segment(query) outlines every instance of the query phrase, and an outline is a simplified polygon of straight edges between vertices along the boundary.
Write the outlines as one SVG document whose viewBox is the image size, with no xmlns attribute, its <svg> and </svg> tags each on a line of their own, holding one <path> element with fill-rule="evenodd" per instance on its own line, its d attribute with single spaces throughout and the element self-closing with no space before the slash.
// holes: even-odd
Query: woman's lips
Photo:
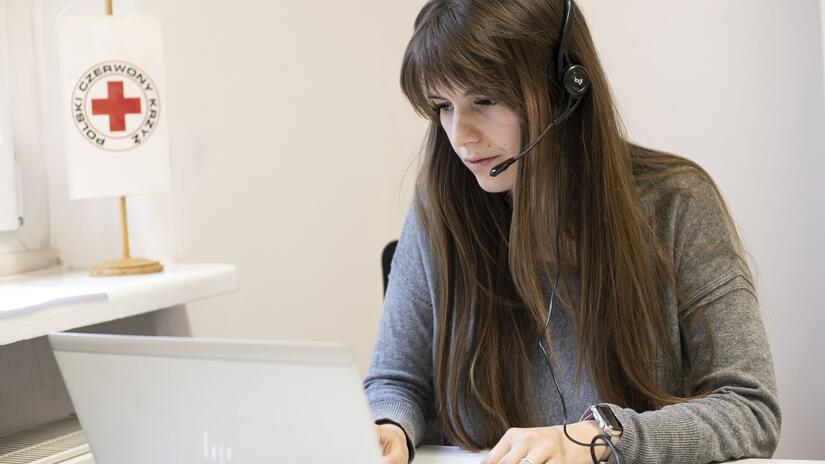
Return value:
<svg viewBox="0 0 825 464">
<path fill-rule="evenodd" d="M 493 162 L 494 162 L 497 156 L 486 158 L 475 161 L 464 160 L 466 166 L 467 165 L 469 169 L 475 173 L 481 172 L 485 170 L 489 171 Z"/>
</svg>

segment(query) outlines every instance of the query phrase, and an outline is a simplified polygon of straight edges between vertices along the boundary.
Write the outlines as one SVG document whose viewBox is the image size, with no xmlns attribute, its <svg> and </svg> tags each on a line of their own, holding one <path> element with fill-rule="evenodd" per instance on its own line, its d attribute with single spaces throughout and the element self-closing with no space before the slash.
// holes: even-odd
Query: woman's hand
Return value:
<svg viewBox="0 0 825 464">
<path fill-rule="evenodd" d="M 383 464 L 407 464 L 409 460 L 409 451 L 407 445 L 406 433 L 397 425 L 390 423 L 376 425 L 376 428 L 383 457 Z"/>
<path fill-rule="evenodd" d="M 581 446 L 570 441 L 564 434 L 562 426 L 534 428 L 511 428 L 505 433 L 497 444 L 482 461 L 483 464 L 592 464 L 589 447 Z M 586 421 L 567 425 L 567 430 L 571 437 L 580 442 L 589 444 L 594 437 L 602 432 L 594 421 Z M 596 452 L 597 457 L 606 459 L 608 451 L 607 446 L 599 446 Z"/>
</svg>

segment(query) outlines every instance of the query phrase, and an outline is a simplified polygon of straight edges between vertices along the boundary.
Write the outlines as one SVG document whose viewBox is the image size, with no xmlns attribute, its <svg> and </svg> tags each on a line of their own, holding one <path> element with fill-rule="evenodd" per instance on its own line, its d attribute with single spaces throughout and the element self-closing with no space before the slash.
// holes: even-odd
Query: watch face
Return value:
<svg viewBox="0 0 825 464">
<path fill-rule="evenodd" d="M 623 427 L 609 407 L 604 405 L 596 405 L 596 411 L 600 417 L 605 423 L 608 427 L 618 432 L 623 432 Z"/>
</svg>

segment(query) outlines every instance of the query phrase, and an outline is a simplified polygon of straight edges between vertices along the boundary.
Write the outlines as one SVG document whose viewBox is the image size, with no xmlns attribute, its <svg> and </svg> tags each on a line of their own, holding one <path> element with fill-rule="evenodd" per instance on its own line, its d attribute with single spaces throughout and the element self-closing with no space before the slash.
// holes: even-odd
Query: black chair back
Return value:
<svg viewBox="0 0 825 464">
<path fill-rule="evenodd" d="M 382 254 L 383 287 L 383 292 L 385 296 L 387 290 L 388 284 L 388 280 L 391 267 L 391 264 L 398 241 L 395 240 L 388 243 L 384 248 Z"/>
</svg>

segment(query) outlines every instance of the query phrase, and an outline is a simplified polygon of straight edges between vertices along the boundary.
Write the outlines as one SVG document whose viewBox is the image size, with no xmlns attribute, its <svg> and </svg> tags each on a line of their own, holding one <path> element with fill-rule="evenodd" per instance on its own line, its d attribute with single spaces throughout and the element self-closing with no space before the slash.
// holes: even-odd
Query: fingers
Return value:
<svg viewBox="0 0 825 464">
<path fill-rule="evenodd" d="M 519 448 L 517 449 L 511 449 L 500 461 L 501 464 L 544 464 L 549 462 L 550 454 L 539 448 L 534 448 L 529 450 L 524 448 Z"/>
<path fill-rule="evenodd" d="M 400 444 L 392 442 L 388 442 L 385 446 L 382 446 L 383 460 L 383 464 L 407 464 L 409 456 L 406 448 L 406 444 Z"/>
<path fill-rule="evenodd" d="M 397 450 L 389 454 L 384 455 L 384 464 L 407 464 L 408 456 Z"/>
<path fill-rule="evenodd" d="M 383 457 L 382 464 L 407 464 L 409 457 L 406 441 L 403 431 L 399 434 L 392 430 L 381 426 L 377 426 L 379 438 L 379 444 Z"/>
<path fill-rule="evenodd" d="M 383 459 L 383 464 L 407 464 L 408 460 L 408 456 L 398 446 L 394 446 L 389 449 L 389 453 L 384 454 Z"/>
<path fill-rule="evenodd" d="M 517 457 L 514 456 L 512 462 L 515 464 L 545 464 L 550 462 L 550 453 L 544 451 L 540 449 L 534 448 L 525 456 Z M 511 461 L 505 461 L 509 463 Z"/>
<path fill-rule="evenodd" d="M 489 452 L 481 462 L 481 464 L 498 464 L 511 449 L 510 442 L 507 438 L 507 433 L 502 437 L 502 438 Z"/>
<path fill-rule="evenodd" d="M 533 436 L 528 429 L 510 429 L 504 434 L 499 442 L 490 451 L 486 457 L 482 460 L 482 464 L 547 464 L 553 455 L 553 449 L 546 440 Z"/>
</svg>

